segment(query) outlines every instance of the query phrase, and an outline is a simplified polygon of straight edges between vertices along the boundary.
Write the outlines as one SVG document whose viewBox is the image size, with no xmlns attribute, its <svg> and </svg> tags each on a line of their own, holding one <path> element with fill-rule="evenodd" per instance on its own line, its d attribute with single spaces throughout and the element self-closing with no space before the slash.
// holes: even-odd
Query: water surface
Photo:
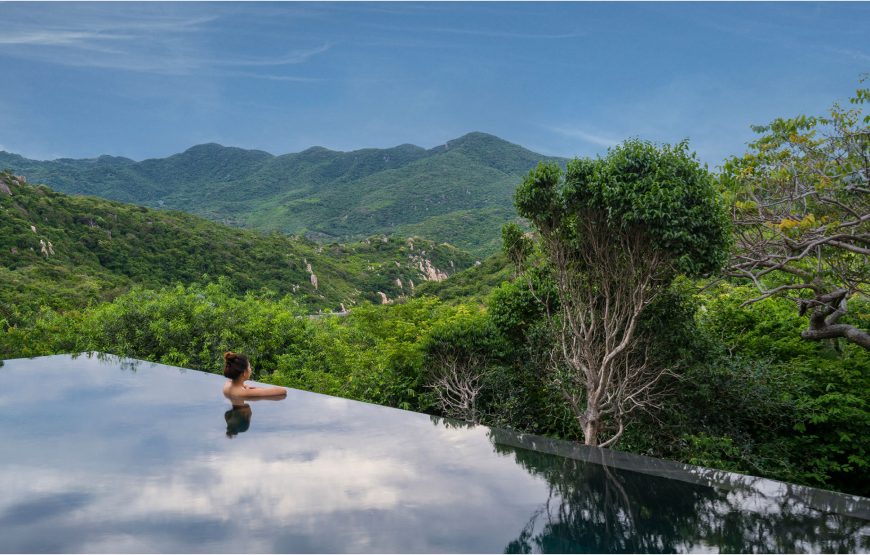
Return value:
<svg viewBox="0 0 870 555">
<path fill-rule="evenodd" d="M 0 492 L 0 552 L 635 552 L 867 552 L 870 547 L 870 500 L 792 485 L 448 421 L 425 415 L 294 390 L 282 401 L 256 401 L 235 410 L 221 394 L 222 376 L 109 356 L 58 356 L 6 361 L 0 368 Z"/>
</svg>

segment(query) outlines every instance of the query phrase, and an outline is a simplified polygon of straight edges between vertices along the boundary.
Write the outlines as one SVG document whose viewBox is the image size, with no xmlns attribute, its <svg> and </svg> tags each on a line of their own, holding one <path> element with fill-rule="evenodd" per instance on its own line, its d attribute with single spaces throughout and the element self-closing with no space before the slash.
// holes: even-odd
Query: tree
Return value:
<svg viewBox="0 0 870 555">
<path fill-rule="evenodd" d="M 585 444 L 607 446 L 618 440 L 624 430 L 627 416 L 636 409 L 651 409 L 656 405 L 655 386 L 670 370 L 652 361 L 649 340 L 637 331 L 644 310 L 681 274 L 695 276 L 718 270 L 727 256 L 727 216 L 718 199 L 711 176 L 688 151 L 687 143 L 659 148 L 647 142 L 631 139 L 597 160 L 575 159 L 568 164 L 565 175 L 556 164 L 539 164 L 515 191 L 515 204 L 520 214 L 536 227 L 540 257 L 527 257 L 529 246 L 517 228 L 504 229 L 505 247 L 510 257 L 524 265 L 525 275 L 532 276 L 537 271 L 526 263 L 535 258 L 542 262 L 550 276 L 558 302 L 542 298 L 556 338 L 551 373 L 583 429 Z"/>
<path fill-rule="evenodd" d="M 809 315 L 809 327 L 800 334 L 806 340 L 843 338 L 870 350 L 870 332 L 840 321 L 847 313 L 849 298 L 867 294 L 870 283 L 870 157 L 870 115 L 862 115 L 862 105 L 870 99 L 870 89 L 862 88 L 850 101 L 854 107 L 848 110 L 835 103 L 828 116 L 777 119 L 768 125 L 752 127 L 761 137 L 750 145 L 750 152 L 741 158 L 732 158 L 726 163 L 722 182 L 731 202 L 736 244 L 728 272 L 730 276 L 751 280 L 762 294 L 746 303 L 782 295 L 795 301 L 801 315 Z"/>
<path fill-rule="evenodd" d="M 426 349 L 427 386 L 433 396 L 434 405 L 443 415 L 477 424 L 483 415 L 480 398 L 487 384 L 489 358 L 499 352 L 498 342 L 484 313 L 465 305 L 460 305 L 452 315 L 434 325 L 426 341 Z"/>
</svg>

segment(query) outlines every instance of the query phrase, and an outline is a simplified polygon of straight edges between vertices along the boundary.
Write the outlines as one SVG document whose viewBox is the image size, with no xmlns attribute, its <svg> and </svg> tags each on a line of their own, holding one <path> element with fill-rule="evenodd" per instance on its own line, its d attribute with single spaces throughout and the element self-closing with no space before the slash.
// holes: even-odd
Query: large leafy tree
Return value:
<svg viewBox="0 0 870 555">
<path fill-rule="evenodd" d="M 654 360 L 649 333 L 641 331 L 642 314 L 679 274 L 695 276 L 718 270 L 727 257 L 727 216 L 716 193 L 713 179 L 689 152 L 686 144 L 659 147 L 641 140 L 629 140 L 600 159 L 574 159 L 564 174 L 556 164 L 539 164 L 516 190 L 515 203 L 519 213 L 535 226 L 540 257 L 530 256 L 531 239 L 514 226 L 506 227 L 503 234 L 509 257 L 524 267 L 525 276 L 540 276 L 542 270 L 549 276 L 556 299 L 542 299 L 555 334 L 552 375 L 582 427 L 586 444 L 608 446 L 622 435 L 628 414 L 637 409 L 655 407 L 654 386 L 670 369 Z M 536 269 L 530 260 L 541 262 Z M 535 279 L 528 280 L 533 291 Z"/>
<path fill-rule="evenodd" d="M 802 337 L 809 340 L 841 338 L 870 349 L 870 332 L 840 320 L 847 314 L 850 299 L 867 294 L 870 283 L 870 127 L 870 116 L 863 113 L 863 104 L 870 99 L 870 88 L 858 89 L 849 107 L 834 105 L 827 116 L 778 119 L 765 126 L 753 127 L 760 135 L 745 156 L 732 158 L 726 163 L 723 174 L 724 191 L 730 196 L 736 241 L 728 274 L 751 280 L 761 293 L 749 303 L 773 296 L 793 298 L 801 314 L 809 315 L 809 324 Z"/>
</svg>

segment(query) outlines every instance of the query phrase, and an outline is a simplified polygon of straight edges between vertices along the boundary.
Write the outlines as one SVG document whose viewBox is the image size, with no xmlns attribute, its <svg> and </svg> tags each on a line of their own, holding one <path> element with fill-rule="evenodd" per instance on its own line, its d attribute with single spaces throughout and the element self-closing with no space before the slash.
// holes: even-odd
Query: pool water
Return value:
<svg viewBox="0 0 870 555">
<path fill-rule="evenodd" d="M 106 355 L 87 354 L 6 360 L 0 370 L 0 552 L 489 552 L 867 552 L 870 548 L 870 500 L 741 475 L 683 465 L 436 418 L 425 415 L 295 390 L 279 401 L 248 401 L 248 407 L 234 408 L 221 394 L 222 376 Z"/>
</svg>

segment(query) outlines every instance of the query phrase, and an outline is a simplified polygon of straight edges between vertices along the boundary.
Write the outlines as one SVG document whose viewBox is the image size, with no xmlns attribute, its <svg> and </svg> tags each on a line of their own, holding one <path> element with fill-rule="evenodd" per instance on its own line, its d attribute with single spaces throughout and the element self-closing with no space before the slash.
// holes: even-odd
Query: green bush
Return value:
<svg viewBox="0 0 870 555">
<path fill-rule="evenodd" d="M 865 495 L 870 493 L 865 477 L 870 460 L 870 442 L 865 431 L 870 427 L 868 404 L 870 358 L 867 351 L 848 343 L 803 342 L 797 332 L 805 323 L 786 299 L 770 299 L 744 307 L 742 303 L 758 294 L 751 288 L 722 285 L 698 297 L 697 330 L 702 343 L 680 382 L 673 384 L 672 396 L 655 418 L 649 417 L 636 422 L 622 446 L 635 451 L 683 461 Z"/>
</svg>

